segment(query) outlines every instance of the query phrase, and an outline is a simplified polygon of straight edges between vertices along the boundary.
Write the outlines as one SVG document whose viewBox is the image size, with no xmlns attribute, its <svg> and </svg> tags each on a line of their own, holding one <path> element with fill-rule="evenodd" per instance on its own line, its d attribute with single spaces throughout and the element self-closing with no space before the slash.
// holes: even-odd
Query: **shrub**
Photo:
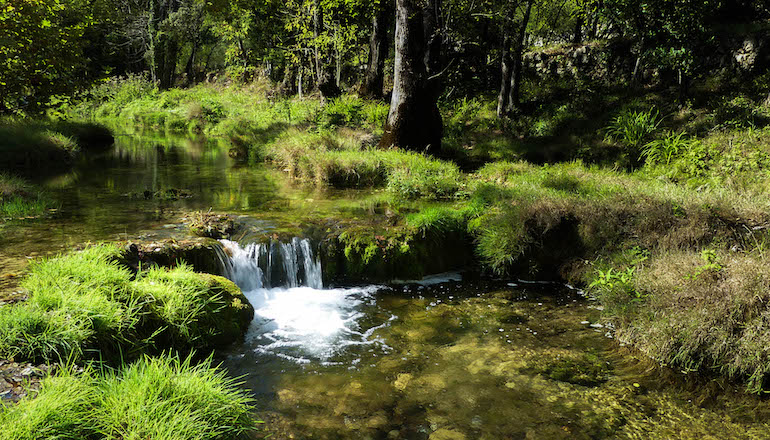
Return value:
<svg viewBox="0 0 770 440">
<path fill-rule="evenodd" d="M 770 114 L 765 107 L 744 96 L 739 96 L 729 99 L 724 99 L 718 104 L 714 113 L 715 125 L 725 128 L 739 129 L 753 127 L 760 127 L 770 123 Z"/>
</svg>

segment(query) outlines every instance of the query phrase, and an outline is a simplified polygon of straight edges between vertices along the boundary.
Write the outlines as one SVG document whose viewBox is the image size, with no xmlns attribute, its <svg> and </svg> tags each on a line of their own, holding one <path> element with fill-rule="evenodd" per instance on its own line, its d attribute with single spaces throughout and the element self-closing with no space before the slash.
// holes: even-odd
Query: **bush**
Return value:
<svg viewBox="0 0 770 440">
<path fill-rule="evenodd" d="M 739 129 L 743 129 L 751 127 L 761 127 L 770 123 L 770 113 L 768 109 L 749 98 L 744 96 L 737 96 L 737 97 L 722 100 L 717 106 L 714 115 L 716 125 L 723 128 Z"/>
<path fill-rule="evenodd" d="M 359 98 L 348 95 L 345 95 L 331 100 L 322 107 L 318 119 L 318 126 L 323 129 L 334 128 L 343 126 L 354 127 L 360 126 L 364 120 L 364 104 Z"/>
</svg>

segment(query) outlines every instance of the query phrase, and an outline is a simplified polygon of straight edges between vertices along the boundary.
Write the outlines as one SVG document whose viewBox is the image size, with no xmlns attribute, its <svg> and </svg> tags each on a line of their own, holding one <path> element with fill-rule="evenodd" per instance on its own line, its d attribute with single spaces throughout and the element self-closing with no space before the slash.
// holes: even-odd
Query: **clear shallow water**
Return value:
<svg viewBox="0 0 770 440">
<path fill-rule="evenodd" d="M 616 347 L 605 335 L 607 329 L 591 327 L 599 315 L 592 303 L 566 289 L 541 286 L 511 288 L 504 284 L 448 284 L 404 292 L 402 288 L 381 290 L 371 297 L 336 291 L 289 290 L 279 293 L 281 306 L 257 305 L 256 324 L 269 320 L 276 326 L 266 331 L 255 325 L 245 343 L 223 356 L 224 366 L 234 375 L 240 375 L 259 400 L 258 416 L 266 421 L 264 436 L 273 439 L 306 438 L 335 439 L 531 439 L 578 438 L 695 439 L 770 438 L 768 405 L 755 399 L 697 382 L 690 383 L 675 372 L 663 370 L 626 350 Z M 370 330 L 362 344 L 358 343 L 364 328 Z"/>
<path fill-rule="evenodd" d="M 212 210 L 246 216 L 248 222 L 261 232 L 270 232 L 301 224 L 301 217 L 338 215 L 337 204 L 358 198 L 362 193 L 354 191 L 322 191 L 295 185 L 280 172 L 263 166 L 249 166 L 238 163 L 228 155 L 228 145 L 220 143 L 215 139 L 176 137 L 152 133 L 138 134 L 118 134 L 113 149 L 107 153 L 85 157 L 71 172 L 57 176 L 41 176 L 36 183 L 40 185 L 62 204 L 53 216 L 43 219 L 4 223 L 0 222 L 0 291 L 14 289 L 30 257 L 58 253 L 88 242 L 126 240 L 140 238 L 158 239 L 184 236 L 188 233 L 181 220 L 188 212 Z M 150 194 L 167 190 L 184 190 L 187 196 L 174 200 L 163 197 L 145 197 L 145 192 Z"/>
<path fill-rule="evenodd" d="M 616 346 L 599 320 L 599 307 L 573 289 L 563 286 L 528 282 L 460 281 L 455 273 L 430 278 L 425 283 L 326 289 L 306 287 L 265 287 L 266 251 L 238 253 L 236 244 L 230 243 L 234 267 L 244 269 L 237 277 L 255 307 L 255 318 L 244 342 L 220 354 L 224 367 L 242 379 L 258 400 L 258 415 L 267 422 L 262 436 L 273 439 L 311 438 L 330 439 L 475 439 L 634 438 L 642 439 L 715 438 L 770 438 L 769 407 L 761 401 L 708 382 L 689 380 Z M 289 258 L 302 270 L 302 261 L 313 262 L 299 252 Z M 274 266 L 295 267 L 275 259 Z M 246 270 L 256 259 L 263 263 Z"/>
</svg>

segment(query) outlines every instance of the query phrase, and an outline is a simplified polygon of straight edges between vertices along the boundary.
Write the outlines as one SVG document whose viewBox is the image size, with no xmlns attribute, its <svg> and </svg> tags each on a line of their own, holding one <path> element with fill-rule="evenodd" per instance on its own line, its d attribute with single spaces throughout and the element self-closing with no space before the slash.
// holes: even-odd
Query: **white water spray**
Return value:
<svg viewBox="0 0 770 440">
<path fill-rule="evenodd" d="M 363 309 L 374 307 L 374 294 L 383 288 L 379 286 L 370 286 L 362 288 L 323 289 L 321 262 L 313 250 L 312 243 L 306 239 L 295 238 L 288 242 L 253 243 L 243 246 L 231 241 L 221 240 L 226 252 L 230 256 L 227 276 L 238 285 L 255 308 L 255 317 L 245 339 L 254 352 L 278 357 L 300 363 L 306 363 L 315 360 L 329 362 L 348 347 L 358 345 L 377 345 L 384 349 L 389 348 L 373 334 L 387 323 L 364 329 L 359 322 L 364 315 Z"/>
</svg>

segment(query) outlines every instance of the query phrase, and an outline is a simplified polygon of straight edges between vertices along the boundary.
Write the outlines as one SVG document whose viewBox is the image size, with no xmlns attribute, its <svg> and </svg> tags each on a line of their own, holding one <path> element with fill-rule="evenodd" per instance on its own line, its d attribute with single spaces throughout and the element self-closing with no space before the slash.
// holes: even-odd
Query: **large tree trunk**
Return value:
<svg viewBox="0 0 770 440">
<path fill-rule="evenodd" d="M 440 89 L 438 69 L 441 40 L 438 23 L 440 0 L 396 0 L 396 35 L 395 39 L 396 55 L 394 69 L 394 86 L 388 118 L 380 145 L 387 148 L 398 147 L 414 150 L 436 153 L 440 151 L 443 132 L 443 125 L 437 102 Z M 420 3 L 427 3 L 424 7 Z"/>
<path fill-rule="evenodd" d="M 324 18 L 323 11 L 320 0 L 315 0 L 314 5 L 314 36 L 316 40 L 315 54 L 316 82 L 318 89 L 322 96 L 322 100 L 338 97 L 341 92 L 329 70 L 329 66 L 331 62 L 329 51 L 325 48 L 318 46 L 318 40 L 324 28 Z"/>
<path fill-rule="evenodd" d="M 583 32 L 582 32 L 584 24 L 584 17 L 580 14 L 576 19 L 573 37 L 573 44 L 577 45 L 583 43 Z"/>
<path fill-rule="evenodd" d="M 159 87 L 164 90 L 168 89 L 174 86 L 176 75 L 176 71 L 178 52 L 178 45 L 177 40 L 169 36 L 162 38 L 160 43 L 156 48 L 156 54 L 160 56 L 157 62 L 157 72 L 159 83 Z"/>
<path fill-rule="evenodd" d="M 394 12 L 393 11 L 393 0 L 382 0 L 372 20 L 372 33 L 370 39 L 370 47 L 367 71 L 360 92 L 362 96 L 374 99 L 381 99 L 383 96 L 384 72 L 385 61 L 388 55 L 389 45 L 388 33 Z"/>
<path fill-rule="evenodd" d="M 513 56 L 513 65 L 511 77 L 511 85 L 509 95 L 507 113 L 510 115 L 520 108 L 520 95 L 522 78 L 523 62 L 523 54 L 527 32 L 526 32 L 530 18 L 534 0 L 528 0 L 527 4 L 527 8 L 520 24 L 519 30 L 515 44 L 515 48 Z"/>
</svg>

